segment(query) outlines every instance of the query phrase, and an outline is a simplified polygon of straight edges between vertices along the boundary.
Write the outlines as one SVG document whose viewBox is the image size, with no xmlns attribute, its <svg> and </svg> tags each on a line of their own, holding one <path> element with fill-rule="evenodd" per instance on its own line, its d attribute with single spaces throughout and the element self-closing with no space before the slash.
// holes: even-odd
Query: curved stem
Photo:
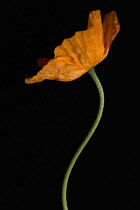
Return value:
<svg viewBox="0 0 140 210">
<path fill-rule="evenodd" d="M 96 85 L 98 90 L 100 101 L 98 112 L 95 120 L 92 126 L 87 135 L 77 150 L 72 159 L 67 169 L 63 180 L 62 191 L 62 202 L 63 210 L 68 210 L 66 194 L 67 192 L 67 186 L 69 177 L 73 167 L 76 161 L 84 148 L 88 142 L 98 125 L 99 122 L 101 118 L 104 106 L 104 94 L 102 86 L 95 72 L 95 69 L 93 68 L 91 68 L 88 72 L 92 78 Z"/>
</svg>

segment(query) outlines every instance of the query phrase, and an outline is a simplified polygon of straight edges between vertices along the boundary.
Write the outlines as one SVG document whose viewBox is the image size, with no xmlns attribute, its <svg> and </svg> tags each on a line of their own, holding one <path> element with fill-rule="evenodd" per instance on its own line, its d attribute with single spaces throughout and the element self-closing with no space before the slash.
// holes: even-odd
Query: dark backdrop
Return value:
<svg viewBox="0 0 140 210">
<path fill-rule="evenodd" d="M 40 83 L 29 85 L 24 84 L 24 79 L 37 73 L 38 69 L 36 60 L 40 57 L 53 57 L 53 51 L 56 46 L 61 44 L 64 38 L 72 37 L 76 31 L 86 29 L 89 12 L 100 8 L 102 16 L 110 11 L 115 10 L 118 16 L 119 22 L 121 26 L 121 30 L 112 44 L 108 56 L 103 62 L 96 66 L 96 72 L 99 77 L 104 89 L 105 95 L 105 106 L 103 115 L 100 123 L 96 131 L 88 144 L 80 156 L 73 170 L 69 180 L 68 189 L 68 202 L 69 210 L 84 209 L 93 209 L 97 210 L 104 209 L 112 210 L 133 209 L 139 209 L 138 200 L 139 194 L 136 192 L 138 188 L 137 177 L 139 169 L 138 158 L 139 154 L 139 150 L 137 142 L 138 138 L 135 134 L 136 123 L 134 121 L 138 108 L 132 87 L 135 83 L 135 78 L 132 74 L 130 50 L 132 44 L 131 29 L 135 28 L 131 22 L 131 16 L 135 17 L 135 13 L 129 3 L 123 6 L 117 2 L 110 3 L 98 1 L 60 1 L 48 0 L 44 1 L 10 1 L 4 1 L 1 6 L 1 38 L 2 56 L 0 73 L 1 77 L 1 139 L 0 190 L 2 193 L 0 205 L 2 210 L 16 209 L 20 210 L 38 208 L 36 209 L 58 210 L 62 210 L 61 199 L 61 190 L 63 177 L 70 160 L 89 130 L 96 116 L 98 108 L 98 94 L 95 85 L 87 73 L 78 79 L 68 83 L 46 80 Z"/>
</svg>

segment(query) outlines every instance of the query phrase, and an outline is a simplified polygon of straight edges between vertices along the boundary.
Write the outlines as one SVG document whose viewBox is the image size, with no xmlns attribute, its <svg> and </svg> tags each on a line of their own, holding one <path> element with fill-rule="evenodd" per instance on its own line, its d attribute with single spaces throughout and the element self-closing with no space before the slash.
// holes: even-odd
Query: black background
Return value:
<svg viewBox="0 0 140 210">
<path fill-rule="evenodd" d="M 67 167 L 74 153 L 88 132 L 96 116 L 98 108 L 98 94 L 95 86 L 92 80 L 87 73 L 78 79 L 68 83 L 55 81 L 46 81 L 30 85 L 24 83 L 25 78 L 35 75 L 40 68 L 36 66 L 38 57 L 54 57 L 53 51 L 56 46 L 61 44 L 64 38 L 69 38 L 77 31 L 86 29 L 89 13 L 93 10 L 100 9 L 103 16 L 110 11 L 115 10 L 117 14 L 121 28 L 121 30 L 112 44 L 108 55 L 106 59 L 96 67 L 96 72 L 99 77 L 104 89 L 105 95 L 105 106 L 103 115 L 100 123 L 96 131 L 88 144 L 78 159 L 70 177 L 68 187 L 68 202 L 69 210 L 84 209 L 93 209 L 97 210 L 102 209 L 114 210 L 129 209 L 139 209 L 138 176 L 139 166 L 138 159 L 139 155 L 138 138 L 136 132 L 138 123 L 136 121 L 137 117 L 138 106 L 134 91 L 136 83 L 136 78 L 132 71 L 132 58 L 135 53 L 131 48 L 134 45 L 132 29 L 135 34 L 135 39 L 137 39 L 137 33 L 134 24 L 137 14 L 129 3 L 123 6 L 117 2 L 108 3 L 105 1 L 61 1 L 36 1 L 32 2 L 28 1 L 4 1 L 1 5 L 1 48 L 2 56 L 0 73 L 1 77 L 0 87 L 1 91 L 1 127 L 0 190 L 2 193 L 0 205 L 2 210 L 16 209 L 21 210 L 34 208 L 52 210 L 62 210 L 61 197 L 61 190 L 63 178 Z"/>
</svg>

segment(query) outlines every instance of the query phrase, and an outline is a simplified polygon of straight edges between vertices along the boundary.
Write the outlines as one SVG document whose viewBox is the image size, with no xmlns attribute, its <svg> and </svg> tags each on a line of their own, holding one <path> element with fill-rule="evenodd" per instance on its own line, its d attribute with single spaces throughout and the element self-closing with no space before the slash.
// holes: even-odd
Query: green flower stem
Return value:
<svg viewBox="0 0 140 210">
<path fill-rule="evenodd" d="M 91 68 L 88 72 L 90 76 L 91 76 L 97 87 L 99 95 L 100 101 L 98 112 L 95 120 L 92 126 L 87 135 L 77 150 L 72 159 L 67 169 L 63 180 L 62 191 L 62 202 L 63 210 L 68 210 L 66 194 L 67 194 L 67 190 L 68 180 L 73 167 L 76 161 L 84 148 L 88 142 L 98 125 L 101 118 L 104 106 L 104 94 L 102 86 L 95 72 L 95 69 L 93 68 Z"/>
</svg>

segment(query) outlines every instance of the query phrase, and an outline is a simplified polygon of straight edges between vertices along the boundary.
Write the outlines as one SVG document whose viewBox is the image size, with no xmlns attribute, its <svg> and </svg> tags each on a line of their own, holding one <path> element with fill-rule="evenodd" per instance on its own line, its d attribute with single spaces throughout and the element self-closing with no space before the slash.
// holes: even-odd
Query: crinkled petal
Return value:
<svg viewBox="0 0 140 210">
<path fill-rule="evenodd" d="M 120 24 L 118 23 L 118 19 L 115 11 L 113 11 L 109 13 L 104 16 L 103 23 L 104 39 L 104 47 L 105 49 L 104 53 L 104 57 L 106 57 L 108 53 L 110 46 L 113 40 L 114 40 L 120 29 Z"/>
<path fill-rule="evenodd" d="M 55 57 L 63 56 L 67 56 L 74 60 L 74 62 L 84 66 L 89 69 L 90 68 L 98 64 L 102 59 L 102 58 L 104 51 L 104 46 L 103 33 L 102 22 L 100 12 L 99 10 L 95 11 L 92 11 L 89 16 L 88 29 L 84 31 L 80 31 L 76 32 L 74 36 L 70 38 L 64 40 L 62 44 L 60 46 L 56 47 L 54 53 L 55 53 Z"/>
<path fill-rule="evenodd" d="M 54 51 L 55 58 L 51 60 L 34 76 L 26 79 L 25 81 L 27 84 L 31 84 L 35 82 L 39 82 L 45 79 L 52 80 L 67 81 L 71 81 L 81 76 L 89 70 L 90 68 L 95 66 L 101 62 L 107 55 L 111 44 L 113 40 L 117 34 L 119 30 L 119 25 L 117 17 L 115 12 L 113 11 L 109 13 L 104 17 L 104 20 L 102 24 L 100 10 L 95 10 L 97 11 L 92 11 L 89 15 L 88 25 L 87 30 L 83 31 L 79 31 L 75 33 L 75 35 L 70 38 L 64 39 L 61 45 L 56 47 Z M 47 62 L 42 60 L 43 63 Z"/>
<path fill-rule="evenodd" d="M 35 82 L 40 82 L 46 79 L 51 80 L 65 81 L 66 82 L 71 81 L 75 79 L 76 79 L 81 76 L 86 72 L 89 70 L 87 69 L 82 65 L 77 64 L 70 59 L 72 58 L 66 57 L 58 57 L 49 61 L 48 64 L 43 67 L 35 76 L 25 79 L 25 83 L 28 84 L 37 83 Z"/>
</svg>

